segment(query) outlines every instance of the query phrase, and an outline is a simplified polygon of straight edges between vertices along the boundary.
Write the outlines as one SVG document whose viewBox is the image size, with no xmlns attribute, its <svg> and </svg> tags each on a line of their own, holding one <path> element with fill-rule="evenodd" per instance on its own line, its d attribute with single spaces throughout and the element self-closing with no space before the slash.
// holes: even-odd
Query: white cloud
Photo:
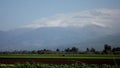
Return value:
<svg viewBox="0 0 120 68">
<path fill-rule="evenodd" d="M 119 27 L 120 23 L 120 9 L 96 9 L 92 10 L 89 10 L 72 13 L 62 14 L 57 14 L 53 16 L 50 17 L 42 18 L 35 20 L 30 24 L 22 26 L 22 27 L 27 28 L 32 28 L 47 27 L 84 27 L 90 25 L 94 25 L 102 27 L 106 27 L 113 28 Z"/>
</svg>

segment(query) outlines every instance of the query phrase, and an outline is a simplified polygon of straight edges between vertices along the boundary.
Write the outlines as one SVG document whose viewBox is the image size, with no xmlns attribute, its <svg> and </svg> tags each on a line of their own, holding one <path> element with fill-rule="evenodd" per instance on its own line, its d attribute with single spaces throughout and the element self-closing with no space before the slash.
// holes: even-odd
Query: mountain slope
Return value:
<svg viewBox="0 0 120 68">
<path fill-rule="evenodd" d="M 0 46 L 1 46 L 0 50 L 12 50 L 19 49 L 17 50 L 24 49 L 41 49 L 45 48 L 50 49 L 54 49 L 58 48 L 63 49 L 67 47 L 70 47 L 75 46 L 81 48 L 79 49 L 84 49 L 88 47 L 94 47 L 98 49 L 102 49 L 103 45 L 106 43 L 114 44 L 114 45 L 118 46 L 118 45 L 120 41 L 120 36 L 119 34 L 113 35 L 109 35 L 109 33 L 105 31 L 107 31 L 107 28 L 106 30 L 101 28 L 101 27 L 92 26 L 92 27 L 87 26 L 87 29 L 86 27 L 82 28 L 77 28 L 73 27 L 69 28 L 55 27 L 47 27 L 35 29 L 19 29 L 17 30 L 4 32 L 6 34 L 2 34 L 4 33 L 2 32 L 0 32 L 1 41 L 0 42 Z M 97 28 L 97 32 L 96 30 Z"/>
</svg>

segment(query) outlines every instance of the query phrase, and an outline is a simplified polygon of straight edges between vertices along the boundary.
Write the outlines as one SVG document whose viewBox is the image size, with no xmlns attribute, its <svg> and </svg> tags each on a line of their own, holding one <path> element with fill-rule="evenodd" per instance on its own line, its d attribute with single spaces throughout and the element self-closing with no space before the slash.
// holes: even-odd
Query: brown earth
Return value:
<svg viewBox="0 0 120 68">
<path fill-rule="evenodd" d="M 71 64 L 80 63 L 78 64 L 82 63 L 93 64 L 108 64 L 113 65 L 117 64 L 120 65 L 120 59 L 116 60 L 106 59 L 70 59 L 66 58 L 68 59 L 58 58 L 0 58 L 0 64 L 10 64 L 23 63 L 27 62 L 32 63 L 39 63 L 52 64 Z"/>
</svg>

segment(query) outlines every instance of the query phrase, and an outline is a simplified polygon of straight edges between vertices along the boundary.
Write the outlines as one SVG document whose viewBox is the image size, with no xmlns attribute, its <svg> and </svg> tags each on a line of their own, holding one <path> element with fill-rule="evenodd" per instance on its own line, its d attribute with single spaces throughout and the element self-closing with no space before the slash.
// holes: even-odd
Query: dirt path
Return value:
<svg viewBox="0 0 120 68">
<path fill-rule="evenodd" d="M 94 64 L 108 64 L 113 65 L 117 64 L 120 65 L 120 59 L 118 60 L 102 59 L 67 59 L 59 58 L 61 59 L 57 58 L 0 58 L 0 64 L 9 64 L 22 63 L 28 62 L 33 63 L 41 63 L 54 64 L 68 64 L 81 63 Z"/>
</svg>

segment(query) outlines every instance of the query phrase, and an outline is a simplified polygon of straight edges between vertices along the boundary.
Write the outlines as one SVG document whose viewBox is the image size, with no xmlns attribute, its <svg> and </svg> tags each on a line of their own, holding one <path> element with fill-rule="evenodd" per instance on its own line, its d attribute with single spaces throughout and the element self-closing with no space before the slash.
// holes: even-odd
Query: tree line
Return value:
<svg viewBox="0 0 120 68">
<path fill-rule="evenodd" d="M 9 51 L 0 51 L 0 54 L 120 54 L 120 47 L 116 47 L 112 48 L 110 45 L 106 44 L 105 43 L 104 48 L 102 51 L 98 51 L 94 48 L 86 48 L 86 50 L 84 51 L 80 51 L 79 48 L 76 47 L 66 48 L 63 50 L 61 50 L 58 48 L 55 50 L 46 49 L 36 50 L 27 51 L 29 50 L 23 50 L 17 51 L 19 50 Z"/>
</svg>

